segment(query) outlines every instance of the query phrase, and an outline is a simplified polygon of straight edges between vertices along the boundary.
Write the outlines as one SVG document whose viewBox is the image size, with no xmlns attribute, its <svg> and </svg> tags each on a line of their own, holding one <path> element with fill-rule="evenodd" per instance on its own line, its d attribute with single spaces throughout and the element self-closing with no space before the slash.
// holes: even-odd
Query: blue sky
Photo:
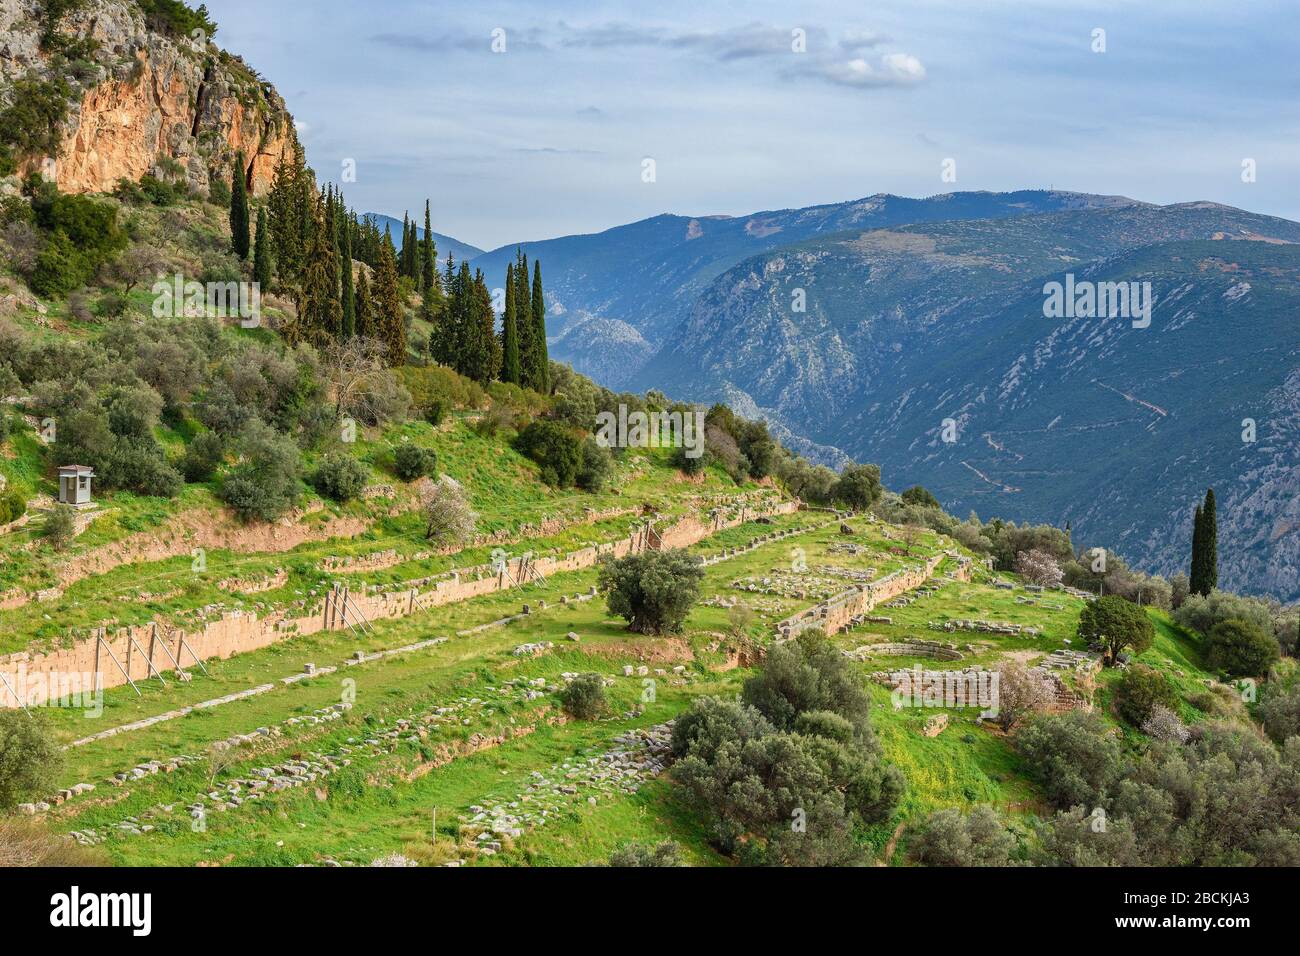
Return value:
<svg viewBox="0 0 1300 956">
<path fill-rule="evenodd" d="M 347 158 L 356 162 L 356 181 L 343 186 L 350 205 L 398 216 L 432 198 L 435 230 L 483 247 L 601 229 L 665 212 L 689 215 L 731 214 L 840 201 L 883 192 L 920 196 L 960 189 L 1066 188 L 1165 203 L 1206 199 L 1300 220 L 1300 79 L 1294 45 L 1300 14 L 1295 0 L 1091 3 L 973 0 L 890 2 L 576 2 L 565 0 L 522 2 L 208 0 L 223 47 L 240 54 L 285 95 L 318 176 L 336 181 Z M 1242 161 L 1256 160 L 1257 181 L 1242 183 Z M 956 183 L 941 181 L 944 159 L 955 159 Z M 504 30 L 505 52 L 492 52 L 493 30 Z M 655 160 L 655 182 L 642 181 L 645 158 Z M 1105 53 L 1092 51 L 1097 28 L 1105 31 Z M 804 52 L 794 52 L 796 29 L 805 37 Z"/>
</svg>

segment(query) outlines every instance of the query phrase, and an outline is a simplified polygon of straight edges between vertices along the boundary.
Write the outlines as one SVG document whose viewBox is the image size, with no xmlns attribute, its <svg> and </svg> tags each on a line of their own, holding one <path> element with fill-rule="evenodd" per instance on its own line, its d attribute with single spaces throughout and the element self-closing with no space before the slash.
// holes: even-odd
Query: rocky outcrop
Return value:
<svg viewBox="0 0 1300 956">
<path fill-rule="evenodd" d="M 292 119 L 278 93 L 237 57 L 207 43 L 150 32 L 139 9 L 129 0 L 88 0 L 59 24 L 63 36 L 95 41 L 91 62 L 78 62 L 75 72 L 40 50 L 40 0 L 0 0 L 0 100 L 8 100 L 6 86 L 32 73 L 49 79 L 58 73 L 72 85 L 72 100 L 53 165 L 40 156 L 23 157 L 20 174 L 41 170 L 52 173 L 62 191 L 77 192 L 111 191 L 121 178 L 137 181 L 147 173 L 181 175 L 194 190 L 206 190 L 213 174 L 224 176 L 237 150 L 245 153 L 247 182 L 256 195 L 268 191 L 278 160 L 295 145 L 296 136 Z"/>
</svg>

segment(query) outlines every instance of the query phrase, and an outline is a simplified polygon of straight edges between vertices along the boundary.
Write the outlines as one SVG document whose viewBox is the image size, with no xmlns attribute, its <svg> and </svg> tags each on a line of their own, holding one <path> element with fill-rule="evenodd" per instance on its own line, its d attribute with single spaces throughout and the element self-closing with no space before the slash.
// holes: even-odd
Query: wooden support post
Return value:
<svg viewBox="0 0 1300 956">
<path fill-rule="evenodd" d="M 127 670 L 116 657 L 112 652 L 111 648 L 102 636 L 97 636 L 98 646 L 102 646 L 132 688 L 138 696 L 142 696 L 140 691 L 131 678 Z"/>
<path fill-rule="evenodd" d="M 8 692 L 12 695 L 19 707 L 30 717 L 32 716 L 25 703 L 11 685 L 5 673 L 0 672 L 0 678 Z"/>
<path fill-rule="evenodd" d="M 153 628 L 154 642 L 159 644 L 172 662 L 176 669 L 177 675 L 184 675 L 184 672 L 178 660 L 171 652 L 167 645 L 166 641 L 158 642 L 156 640 L 158 628 L 157 622 L 155 622 Z"/>
<path fill-rule="evenodd" d="M 161 684 L 165 687 L 166 683 L 161 674 L 153 663 L 150 655 L 146 654 L 146 659 L 148 671 L 158 678 Z M 140 653 L 145 654 L 144 650 L 136 641 L 128 628 L 127 633 L 128 639 L 131 643 Z"/>
<path fill-rule="evenodd" d="M 188 650 L 197 665 L 202 671 L 205 676 L 209 675 L 202 661 L 185 640 L 184 632 L 178 632 L 178 646 L 177 657 L 179 658 L 181 649 Z"/>
</svg>

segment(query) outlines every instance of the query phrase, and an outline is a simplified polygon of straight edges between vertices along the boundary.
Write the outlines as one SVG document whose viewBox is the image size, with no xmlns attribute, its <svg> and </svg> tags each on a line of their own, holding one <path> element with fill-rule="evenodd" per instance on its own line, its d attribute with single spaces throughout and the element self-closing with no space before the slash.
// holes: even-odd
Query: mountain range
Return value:
<svg viewBox="0 0 1300 956">
<path fill-rule="evenodd" d="M 726 400 L 744 414 L 764 416 L 800 452 L 835 465 L 851 458 L 879 462 L 893 487 L 925 483 L 950 511 L 1071 525 L 1077 544 L 1109 544 L 1135 564 L 1166 575 L 1185 569 L 1193 504 L 1211 484 L 1219 498 L 1221 582 L 1234 590 L 1300 598 L 1300 472 L 1293 452 L 1299 391 L 1300 224 L 1203 201 L 1161 206 L 1120 197 L 1048 191 L 958 193 L 919 200 L 882 195 L 841 204 L 733 217 L 661 216 L 595 234 L 521 244 L 545 264 L 553 354 L 612 388 L 655 389 L 698 401 Z M 1044 287 L 1049 283 L 1148 282 L 1154 307 L 1145 329 L 1122 317 L 1047 318 Z M 511 245 L 473 259 L 495 285 L 515 247 Z"/>
</svg>

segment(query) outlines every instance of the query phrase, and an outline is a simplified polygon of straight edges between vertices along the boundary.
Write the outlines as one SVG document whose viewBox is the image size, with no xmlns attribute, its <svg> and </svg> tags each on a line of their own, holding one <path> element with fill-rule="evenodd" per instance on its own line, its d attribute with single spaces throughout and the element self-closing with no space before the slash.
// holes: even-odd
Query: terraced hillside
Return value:
<svg viewBox="0 0 1300 956">
<path fill-rule="evenodd" d="M 994 667 L 1006 657 L 1033 662 L 1068 647 L 1082 601 L 1005 588 L 951 542 L 931 534 L 904 548 L 898 530 L 873 520 L 805 511 L 745 523 L 710 536 L 689 549 L 706 561 L 703 597 L 681 635 L 659 638 L 630 635 L 591 591 L 596 572 L 590 568 L 397 619 L 303 636 L 208 665 L 181 683 L 165 665 L 159 677 L 107 691 L 102 717 L 89 720 L 81 710 L 56 710 L 58 734 L 69 747 L 62 783 L 72 795 L 43 812 L 53 826 L 123 864 L 367 864 L 393 854 L 425 864 L 582 864 L 600 861 L 626 842 L 674 840 L 695 864 L 725 863 L 665 775 L 664 726 L 700 695 L 731 695 L 759 662 L 780 621 L 848 588 L 935 562 L 934 576 L 834 637 L 868 682 L 873 674 L 935 664 L 922 642 L 934 639 L 963 657 L 958 667 Z M 980 709 L 951 712 L 952 724 L 936 738 L 921 735 L 932 709 L 892 707 L 889 688 L 875 683 L 873 718 L 889 760 L 906 773 L 907 794 L 893 820 L 872 830 L 874 851 L 883 858 L 899 825 L 942 806 L 990 803 L 1019 814 L 1039 808 L 1034 787 L 1017 772 L 1017 760 L 1004 738 L 975 722 Z M 596 722 L 569 719 L 557 696 L 568 678 L 590 670 L 606 676 L 613 708 Z M 954 618 L 1008 622 L 1021 633 L 953 633 L 940 628 Z M 414 560 L 350 581 L 389 580 L 426 569 Z M 1176 668 L 1169 647 L 1156 647 L 1148 655 L 1163 667 Z M 1183 665 L 1181 677 L 1192 682 L 1201 674 Z"/>
</svg>

